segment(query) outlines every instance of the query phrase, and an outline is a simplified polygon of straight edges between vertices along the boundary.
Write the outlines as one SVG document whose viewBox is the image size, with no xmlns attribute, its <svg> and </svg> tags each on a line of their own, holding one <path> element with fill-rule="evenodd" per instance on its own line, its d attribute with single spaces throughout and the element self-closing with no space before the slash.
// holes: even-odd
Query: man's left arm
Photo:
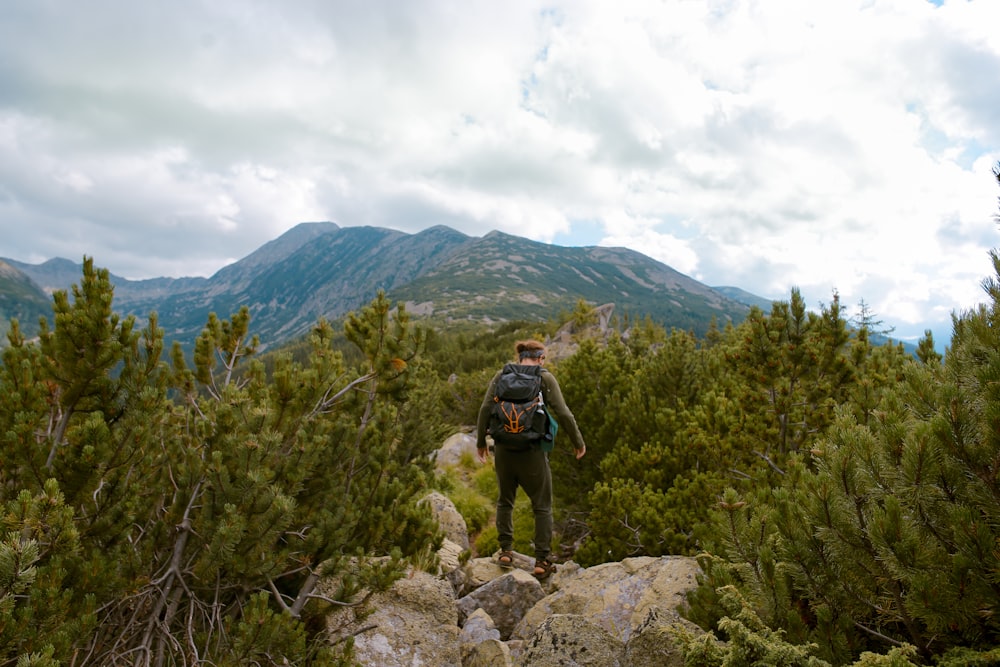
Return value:
<svg viewBox="0 0 1000 667">
<path fill-rule="evenodd" d="M 477 458 L 481 461 L 485 463 L 488 458 L 488 451 L 486 438 L 490 415 L 492 411 L 492 407 L 496 381 L 499 375 L 496 375 L 491 381 L 487 389 L 482 403 L 480 407 L 477 420 L 476 437 Z"/>
<path fill-rule="evenodd" d="M 543 395 L 546 403 L 553 411 L 561 429 L 565 430 L 569 435 L 570 439 L 579 459 L 587 449 L 584 440 L 574 416 L 563 398 L 558 382 L 553 374 L 547 371 L 542 371 Z"/>
</svg>

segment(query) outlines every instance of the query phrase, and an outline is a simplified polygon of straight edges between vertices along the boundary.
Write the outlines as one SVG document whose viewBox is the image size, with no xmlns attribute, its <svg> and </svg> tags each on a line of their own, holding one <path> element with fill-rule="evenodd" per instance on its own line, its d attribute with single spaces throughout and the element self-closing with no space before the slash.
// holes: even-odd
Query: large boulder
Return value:
<svg viewBox="0 0 1000 667">
<path fill-rule="evenodd" d="M 697 585 L 698 564 L 694 558 L 675 556 L 633 558 L 582 569 L 556 582 L 559 589 L 547 596 L 529 611 L 514 630 L 511 637 L 517 639 L 530 639 L 546 619 L 557 614 L 580 615 L 586 617 L 627 644 L 634 631 L 646 622 L 650 609 L 675 611 L 685 603 L 685 593 Z"/>
<path fill-rule="evenodd" d="M 675 610 L 662 610 L 654 606 L 647 612 L 646 617 L 631 634 L 626 646 L 624 656 L 624 664 L 630 667 L 684 667 L 684 656 L 673 639 L 670 627 L 681 624 L 696 636 L 703 632 L 699 627 L 683 618 Z"/>
<path fill-rule="evenodd" d="M 474 456 L 476 452 L 475 441 L 475 436 L 469 433 L 459 432 L 447 438 L 441 447 L 433 454 L 436 468 L 440 471 L 443 471 L 450 467 L 459 465 L 464 457 L 467 453 Z"/>
<path fill-rule="evenodd" d="M 387 592 L 373 595 L 365 604 L 355 608 L 348 608 L 331 615 L 328 620 L 332 641 L 338 641 L 349 636 L 354 636 L 355 658 L 360 665 L 375 667 L 410 667 L 414 665 L 461 666 L 458 619 L 455 601 L 451 586 L 446 580 L 421 571 L 411 571 L 407 576 L 395 582 Z"/>
<path fill-rule="evenodd" d="M 492 558 L 476 559 L 455 571 L 463 573 L 463 587 L 469 586 L 469 592 L 457 600 L 450 577 L 413 571 L 382 594 L 372 596 L 363 607 L 343 609 L 330 617 L 331 642 L 354 636 L 356 661 L 363 666 L 394 667 L 421 665 L 440 667 L 524 667 L 575 666 L 682 667 L 683 659 L 670 630 L 679 624 L 697 636 L 702 630 L 680 617 L 677 610 L 685 604 L 685 593 L 695 587 L 699 567 L 693 558 L 674 556 L 633 558 L 586 568 L 571 562 L 561 564 L 554 575 L 541 584 L 529 572 L 532 559 L 516 553 L 514 570 L 500 569 Z"/>
<path fill-rule="evenodd" d="M 612 331 L 610 324 L 615 305 L 611 302 L 597 307 L 591 311 L 592 323 L 582 327 L 572 320 L 564 324 L 546 343 L 548 357 L 553 360 L 563 359 L 572 356 L 579 348 L 579 341 L 586 338 L 606 340 Z"/>
<path fill-rule="evenodd" d="M 500 552 L 496 552 L 490 557 L 483 557 L 471 559 L 459 570 L 449 576 L 455 587 L 457 597 L 462 597 L 472 591 L 507 573 L 512 570 L 502 568 L 497 564 L 496 559 Z M 534 562 L 533 558 L 515 551 L 513 568 L 529 571 L 533 569 Z"/>
<path fill-rule="evenodd" d="M 452 501 L 438 491 L 433 491 L 419 501 L 430 506 L 432 514 L 445 534 L 446 538 L 459 546 L 464 550 L 468 550 L 470 546 L 467 524 Z"/>
<path fill-rule="evenodd" d="M 585 616 L 556 614 L 545 619 L 526 646 L 519 660 L 520 665 L 534 667 L 625 667 L 624 657 L 625 647 L 623 642 L 598 624 Z"/>
<path fill-rule="evenodd" d="M 461 623 L 479 608 L 485 611 L 494 622 L 502 640 L 508 640 L 514 628 L 534 605 L 545 596 L 540 583 L 530 574 L 520 569 L 514 569 L 476 589 L 459 600 L 456 605 Z"/>
</svg>

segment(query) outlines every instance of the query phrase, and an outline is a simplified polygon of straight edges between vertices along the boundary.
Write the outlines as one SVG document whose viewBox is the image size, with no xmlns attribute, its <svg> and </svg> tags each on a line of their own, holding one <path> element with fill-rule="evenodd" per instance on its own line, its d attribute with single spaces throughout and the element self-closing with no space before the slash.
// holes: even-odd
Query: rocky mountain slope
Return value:
<svg viewBox="0 0 1000 667">
<path fill-rule="evenodd" d="M 334 320 L 370 301 L 382 289 L 391 299 L 407 303 L 409 311 L 442 321 L 471 320 L 494 322 L 515 319 L 544 320 L 572 311 L 580 298 L 594 305 L 614 303 L 619 317 L 649 318 L 662 325 L 704 332 L 713 318 L 720 324 L 743 320 L 749 306 L 635 251 L 622 248 L 560 246 L 536 242 L 497 232 L 474 238 L 440 225 L 414 234 L 374 227 L 344 227 L 327 223 L 303 223 L 208 278 L 159 278 L 134 282 L 114 275 L 116 310 L 143 318 L 155 310 L 168 339 L 192 344 L 212 311 L 225 318 L 246 304 L 252 312 L 253 328 L 268 348 L 304 335 L 320 316 Z M 58 258 L 36 266 L 12 260 L 4 261 L 45 290 L 66 289 L 81 278 L 80 265 Z"/>
<path fill-rule="evenodd" d="M 10 264 L 0 260 L 0 340 L 0 348 L 6 343 L 6 336 L 12 319 L 17 319 L 26 335 L 34 335 L 38 329 L 37 323 L 40 317 L 45 316 L 51 319 L 51 301 L 49 295 L 27 275 Z"/>
</svg>

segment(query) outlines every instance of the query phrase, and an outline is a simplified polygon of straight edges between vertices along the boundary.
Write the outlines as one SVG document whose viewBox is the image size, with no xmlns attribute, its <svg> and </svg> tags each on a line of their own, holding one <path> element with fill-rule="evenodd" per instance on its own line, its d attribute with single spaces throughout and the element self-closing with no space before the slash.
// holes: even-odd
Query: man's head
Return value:
<svg viewBox="0 0 1000 667">
<path fill-rule="evenodd" d="M 517 342 L 516 347 L 519 362 L 524 363 L 541 363 L 545 358 L 546 347 L 540 342 L 535 340 L 525 340 Z"/>
</svg>

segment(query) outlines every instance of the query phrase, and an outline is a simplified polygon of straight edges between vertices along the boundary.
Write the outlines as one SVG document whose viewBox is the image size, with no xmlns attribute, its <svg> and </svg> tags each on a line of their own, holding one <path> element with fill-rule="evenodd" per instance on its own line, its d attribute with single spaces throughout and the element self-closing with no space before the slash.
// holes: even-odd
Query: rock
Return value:
<svg viewBox="0 0 1000 667">
<path fill-rule="evenodd" d="M 453 435 L 446 439 L 442 446 L 434 453 L 435 467 L 440 471 L 444 471 L 449 467 L 459 465 L 462 460 L 463 456 L 466 452 L 474 456 L 476 452 L 475 441 L 475 435 L 460 432 Z"/>
<path fill-rule="evenodd" d="M 557 614 L 546 618 L 527 644 L 519 664 L 532 667 L 625 667 L 624 659 L 625 645 L 621 640 L 584 616 Z"/>
<path fill-rule="evenodd" d="M 591 314 L 594 320 L 593 324 L 581 328 L 572 320 L 564 324 L 551 338 L 546 341 L 547 355 L 550 359 L 557 360 L 572 356 L 579 348 L 579 338 L 595 338 L 606 340 L 611 333 L 610 321 L 615 307 L 613 303 L 608 303 L 592 309 Z"/>
<path fill-rule="evenodd" d="M 474 611 L 466 620 L 460 634 L 460 644 L 463 667 L 478 665 L 485 667 L 501 666 L 510 664 L 510 649 L 500 640 L 500 633 L 497 629 L 492 619 L 482 608 Z"/>
<path fill-rule="evenodd" d="M 480 667 L 521 667 L 576 666 L 681 667 L 684 661 L 670 628 L 679 624 L 696 636 L 703 631 L 680 616 L 677 610 L 685 604 L 685 594 L 697 585 L 698 564 L 693 558 L 674 556 L 633 558 L 583 569 L 571 561 L 559 565 L 558 571 L 542 584 L 529 573 L 534 559 L 515 552 L 515 569 L 500 569 L 494 557 L 474 559 L 456 570 L 436 575 L 414 570 L 383 594 L 375 595 L 362 607 L 344 609 L 331 615 L 328 625 L 332 642 L 355 636 L 355 658 L 360 665 L 386 667 L 447 666 Z M 330 591 L 337 587 L 333 578 L 323 583 Z M 455 594 L 460 587 L 469 591 L 460 597 Z"/>
<path fill-rule="evenodd" d="M 523 640 L 508 640 L 505 644 L 508 648 L 510 652 L 512 665 L 523 666 L 523 657 L 526 646 L 526 642 Z"/>
<path fill-rule="evenodd" d="M 471 649 L 468 655 L 463 656 L 462 667 L 511 667 L 513 663 L 510 650 L 507 645 L 498 639 L 489 639 Z"/>
<path fill-rule="evenodd" d="M 460 636 L 460 640 L 463 647 L 472 644 L 477 644 L 488 639 L 500 639 L 500 633 L 497 629 L 493 620 L 484 609 L 478 608 L 469 615 L 462 628 Z"/>
<path fill-rule="evenodd" d="M 484 557 L 472 559 L 467 563 L 462 572 L 461 583 L 462 589 L 456 594 L 460 597 L 511 571 L 500 567 L 496 562 L 499 551 L 490 557 Z M 514 568 L 528 571 L 533 569 L 534 558 L 514 551 Z"/>
<path fill-rule="evenodd" d="M 354 652 L 356 661 L 361 665 L 375 667 L 410 667 L 414 665 L 461 666 L 458 619 L 453 592 L 447 581 L 424 572 L 414 571 L 406 577 L 399 580 L 385 593 L 374 594 L 363 607 L 346 609 L 330 615 L 328 622 L 333 641 L 355 634 Z"/>
<path fill-rule="evenodd" d="M 695 635 L 703 634 L 703 630 L 696 625 L 679 616 L 678 612 L 671 610 L 662 611 L 658 608 L 654 607 L 648 610 L 646 617 L 633 632 L 626 646 L 623 663 L 631 667 L 684 667 L 684 656 L 675 644 L 669 629 L 671 625 L 683 625 Z"/>
<path fill-rule="evenodd" d="M 457 570 L 461 567 L 461 554 L 466 551 L 459 545 L 447 538 L 445 538 L 437 553 L 440 565 L 439 570 L 439 574 L 447 574 Z"/>
<path fill-rule="evenodd" d="M 524 639 L 531 638 L 547 617 L 556 614 L 584 615 L 626 644 L 636 628 L 646 620 L 650 609 L 675 610 L 685 603 L 685 592 L 696 587 L 699 568 L 695 559 L 687 557 L 665 556 L 627 559 L 619 563 L 607 563 L 584 569 L 557 582 L 558 590 L 547 596 L 527 613 L 512 633 L 511 638 Z"/>
<path fill-rule="evenodd" d="M 519 569 L 514 569 L 482 586 L 459 600 L 456 605 L 460 624 L 477 609 L 483 609 L 494 622 L 502 640 L 507 640 L 514 628 L 524 616 L 544 595 L 540 584 L 531 574 Z"/>
<path fill-rule="evenodd" d="M 448 539 L 458 545 L 464 550 L 470 549 L 467 524 L 450 499 L 439 492 L 433 491 L 423 498 L 419 503 L 426 503 L 430 506 L 432 514 L 435 518 Z"/>
</svg>

